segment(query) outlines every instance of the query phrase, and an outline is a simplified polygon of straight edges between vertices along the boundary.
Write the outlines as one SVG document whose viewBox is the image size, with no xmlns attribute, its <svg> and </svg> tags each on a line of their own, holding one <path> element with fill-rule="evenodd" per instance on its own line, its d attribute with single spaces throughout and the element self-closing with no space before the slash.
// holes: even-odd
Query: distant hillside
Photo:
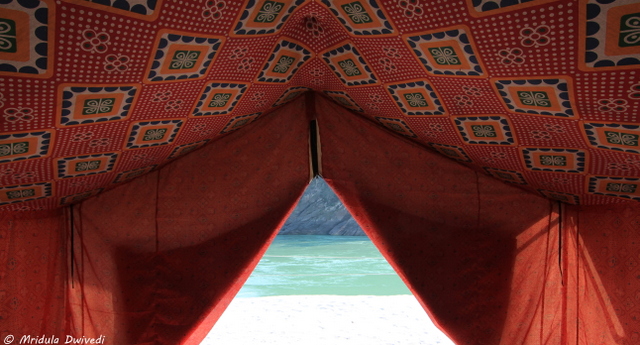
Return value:
<svg viewBox="0 0 640 345">
<path fill-rule="evenodd" d="M 305 192 L 296 208 L 281 230 L 279 234 L 284 235 L 333 235 L 356 236 L 364 236 L 364 233 L 337 197 L 326 183 L 322 179 L 318 178 L 313 180 Z"/>
</svg>

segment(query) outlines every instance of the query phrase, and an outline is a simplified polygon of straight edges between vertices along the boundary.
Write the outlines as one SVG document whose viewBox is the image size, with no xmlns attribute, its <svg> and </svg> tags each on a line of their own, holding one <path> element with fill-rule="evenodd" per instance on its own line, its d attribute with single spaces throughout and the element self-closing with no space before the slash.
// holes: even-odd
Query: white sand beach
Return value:
<svg viewBox="0 0 640 345">
<path fill-rule="evenodd" d="M 454 345 L 454 343 L 438 330 L 412 295 L 378 296 L 295 295 L 297 296 L 283 296 L 240 298 L 235 298 L 201 345 L 252 345 L 256 344 L 299 345 L 409 345 L 417 344 L 434 345 Z"/>
</svg>

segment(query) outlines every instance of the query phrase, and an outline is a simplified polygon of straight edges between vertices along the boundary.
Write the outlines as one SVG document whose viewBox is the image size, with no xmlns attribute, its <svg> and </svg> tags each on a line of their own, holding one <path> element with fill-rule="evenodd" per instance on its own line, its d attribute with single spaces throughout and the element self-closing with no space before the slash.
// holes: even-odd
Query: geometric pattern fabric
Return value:
<svg viewBox="0 0 640 345">
<path fill-rule="evenodd" d="M 228 1 L 222 0 L 181 2 L 9 0 L 0 3 L 0 210 L 48 209 L 76 202 L 158 168 L 192 150 L 251 124 L 307 91 L 315 92 L 394 132 L 472 168 L 545 197 L 573 204 L 605 204 L 640 199 L 640 42 L 639 38 L 640 4 L 627 1 L 570 0 L 498 1 L 493 0 L 445 2 L 421 0 L 411 1 Z"/>
</svg>

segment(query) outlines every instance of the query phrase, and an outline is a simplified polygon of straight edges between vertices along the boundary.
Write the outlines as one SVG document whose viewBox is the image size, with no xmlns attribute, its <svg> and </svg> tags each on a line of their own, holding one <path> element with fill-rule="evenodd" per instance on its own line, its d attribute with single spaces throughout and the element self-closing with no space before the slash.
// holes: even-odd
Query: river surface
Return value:
<svg viewBox="0 0 640 345">
<path fill-rule="evenodd" d="M 406 286 L 370 240 L 365 236 L 282 235 L 278 235 L 275 239 L 237 296 L 238 298 L 289 295 L 405 295 L 412 294 Z"/>
</svg>

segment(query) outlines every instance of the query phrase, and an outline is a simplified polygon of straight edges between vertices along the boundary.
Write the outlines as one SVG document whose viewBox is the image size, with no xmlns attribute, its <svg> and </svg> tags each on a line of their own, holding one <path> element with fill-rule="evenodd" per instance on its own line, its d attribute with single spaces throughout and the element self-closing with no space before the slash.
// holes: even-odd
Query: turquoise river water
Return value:
<svg viewBox="0 0 640 345">
<path fill-rule="evenodd" d="M 285 295 L 391 295 L 411 294 L 406 286 L 370 240 L 364 236 L 278 235 L 275 239 L 237 296 L 238 298 Z"/>
</svg>

